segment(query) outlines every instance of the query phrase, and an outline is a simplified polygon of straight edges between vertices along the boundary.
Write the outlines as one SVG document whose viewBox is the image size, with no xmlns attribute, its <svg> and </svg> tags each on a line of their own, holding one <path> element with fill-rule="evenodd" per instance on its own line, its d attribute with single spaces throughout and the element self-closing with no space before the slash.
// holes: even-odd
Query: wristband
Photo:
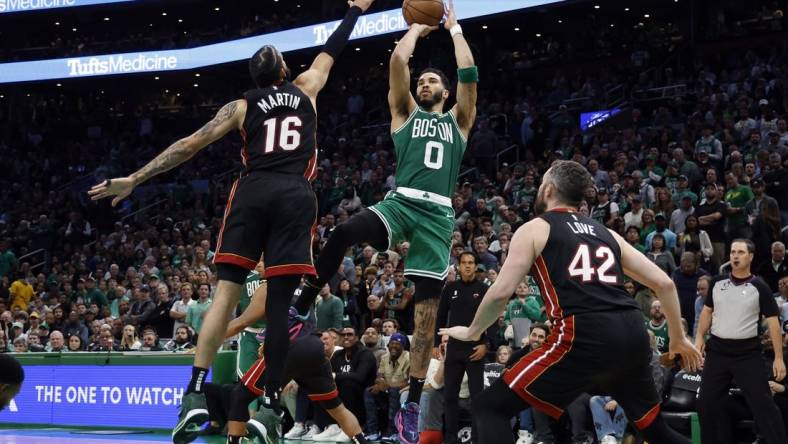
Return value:
<svg viewBox="0 0 788 444">
<path fill-rule="evenodd" d="M 479 79 L 477 66 L 472 66 L 465 68 L 461 68 L 457 70 L 458 76 L 458 81 L 461 83 L 478 83 Z"/>
<path fill-rule="evenodd" d="M 458 34 L 462 34 L 463 32 L 461 26 L 458 24 L 456 24 L 450 28 L 450 34 L 452 37 Z"/>
</svg>

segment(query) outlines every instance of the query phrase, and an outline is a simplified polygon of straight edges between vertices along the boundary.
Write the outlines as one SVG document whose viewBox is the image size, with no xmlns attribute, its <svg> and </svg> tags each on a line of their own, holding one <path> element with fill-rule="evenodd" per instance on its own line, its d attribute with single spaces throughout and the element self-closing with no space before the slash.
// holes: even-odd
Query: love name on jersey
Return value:
<svg viewBox="0 0 788 444">
<path fill-rule="evenodd" d="M 416 118 L 413 123 L 412 136 L 413 138 L 422 137 L 428 137 L 433 138 L 437 135 L 442 141 L 452 144 L 453 142 L 453 133 L 451 125 L 449 122 L 439 122 L 433 119 Z"/>
<path fill-rule="evenodd" d="M 295 95 L 288 93 L 276 93 L 274 94 L 269 94 L 267 100 L 263 97 L 258 100 L 257 105 L 263 112 L 267 113 L 272 109 L 278 107 L 289 107 L 295 109 L 297 109 L 300 103 L 301 98 Z"/>
<path fill-rule="evenodd" d="M 570 228 L 573 233 L 578 234 L 589 234 L 595 236 L 597 236 L 594 230 L 593 226 L 580 222 L 565 222 Z"/>
</svg>

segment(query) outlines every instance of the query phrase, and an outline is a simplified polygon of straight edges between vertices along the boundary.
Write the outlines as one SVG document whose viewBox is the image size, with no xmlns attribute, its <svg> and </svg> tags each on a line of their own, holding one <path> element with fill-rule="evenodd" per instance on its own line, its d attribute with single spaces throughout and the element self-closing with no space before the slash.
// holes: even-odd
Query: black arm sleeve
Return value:
<svg viewBox="0 0 788 444">
<path fill-rule="evenodd" d="M 328 39 L 325 44 L 322 52 L 324 52 L 336 60 L 338 55 L 340 54 L 346 45 L 353 30 L 353 28 L 358 18 L 363 12 L 359 6 L 353 6 L 347 11 L 346 15 L 341 23 Z"/>
<path fill-rule="evenodd" d="M 752 283 L 759 291 L 760 314 L 767 318 L 779 316 L 780 312 L 776 302 L 768 285 L 762 278 L 758 277 Z"/>
<path fill-rule="evenodd" d="M 449 293 L 452 286 L 447 284 L 443 289 L 440 299 L 438 309 L 436 316 L 436 333 L 434 339 L 434 347 L 438 347 L 441 342 L 441 337 L 437 333 L 438 329 L 443 328 L 447 326 L 446 324 L 448 319 L 449 303 Z"/>
</svg>

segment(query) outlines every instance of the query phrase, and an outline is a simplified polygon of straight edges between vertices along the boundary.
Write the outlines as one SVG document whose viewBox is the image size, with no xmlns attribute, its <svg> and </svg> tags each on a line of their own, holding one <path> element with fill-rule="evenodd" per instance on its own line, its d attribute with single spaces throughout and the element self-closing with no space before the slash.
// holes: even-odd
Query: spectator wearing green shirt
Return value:
<svg viewBox="0 0 788 444">
<path fill-rule="evenodd" d="M 198 288 L 198 294 L 199 298 L 196 303 L 191 304 L 188 308 L 187 314 L 184 322 L 189 325 L 194 330 L 197 335 L 199 335 L 204 319 L 205 315 L 213 302 L 209 299 L 210 293 L 210 285 L 206 283 L 201 283 Z"/>
<path fill-rule="evenodd" d="M 725 176 L 727 190 L 724 196 L 724 199 L 727 205 L 727 213 L 728 233 L 731 238 L 750 238 L 752 233 L 748 224 L 745 212 L 746 204 L 755 196 L 749 186 L 739 184 L 738 178 L 732 172 L 728 172 Z"/>
<path fill-rule="evenodd" d="M 646 253 L 645 247 L 642 243 L 641 236 L 641 230 L 636 226 L 632 225 L 627 228 L 625 234 L 625 238 L 627 242 L 640 252 L 644 254 Z M 644 211 L 650 211 L 649 209 Z"/>
<path fill-rule="evenodd" d="M 515 297 L 508 305 L 504 317 L 504 321 L 512 326 L 514 335 L 513 338 L 515 346 L 519 346 L 523 337 L 527 337 L 530 331 L 531 324 L 537 322 L 543 322 L 546 318 L 546 311 L 537 286 L 535 283 L 531 286 L 532 278 L 528 275 L 528 281 L 522 281 L 515 290 Z"/>
<path fill-rule="evenodd" d="M 344 313 L 344 305 L 341 299 L 331 294 L 330 288 L 327 283 L 321 290 L 319 294 L 320 298 L 317 300 L 315 309 L 316 319 L 316 328 L 320 331 L 324 331 L 331 328 L 341 330 Z"/>
<path fill-rule="evenodd" d="M 91 274 L 86 278 L 85 283 L 85 294 L 83 301 L 87 307 L 94 303 L 98 305 L 100 309 L 109 305 L 106 295 L 97 288 L 96 287 L 96 280 Z"/>
<path fill-rule="evenodd" d="M 15 268 L 17 264 L 17 259 L 14 253 L 8 249 L 9 240 L 5 239 L 0 242 L 0 278 L 8 276 Z"/>
</svg>

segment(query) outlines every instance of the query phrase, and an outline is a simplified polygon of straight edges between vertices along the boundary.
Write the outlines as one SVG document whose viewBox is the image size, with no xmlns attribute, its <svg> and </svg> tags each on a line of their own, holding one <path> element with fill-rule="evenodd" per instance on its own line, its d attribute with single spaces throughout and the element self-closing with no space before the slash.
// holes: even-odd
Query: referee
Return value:
<svg viewBox="0 0 788 444">
<path fill-rule="evenodd" d="M 467 372 L 471 400 L 483 390 L 484 360 L 487 350 L 486 335 L 482 335 L 477 342 L 463 342 L 452 338 L 448 342 L 444 367 L 444 384 L 446 444 L 458 443 L 459 415 L 459 393 L 464 374 Z M 488 287 L 476 277 L 477 260 L 474 254 L 466 251 L 460 254 L 459 259 L 460 279 L 446 285 L 442 293 L 437 314 L 436 328 L 470 325 L 485 294 Z M 472 430 L 472 441 L 476 441 L 477 426 L 474 422 Z M 435 335 L 436 347 L 440 344 L 441 336 Z"/>
<path fill-rule="evenodd" d="M 759 431 L 769 444 L 788 443 L 782 417 L 772 398 L 764 358 L 761 352 L 758 331 L 760 315 L 766 318 L 775 353 L 773 364 L 773 373 L 775 381 L 780 381 L 787 375 L 783 357 L 783 347 L 778 308 L 769 288 L 763 279 L 753 276 L 750 269 L 754 254 L 754 243 L 748 239 L 735 239 L 732 243 L 730 252 L 731 274 L 714 277 L 710 284 L 710 296 L 705 299 L 705 306 L 702 312 L 696 338 L 696 347 L 702 351 L 707 348 L 698 402 L 702 439 L 703 444 L 726 443 L 734 442 L 723 402 L 727 395 L 732 381 L 737 384 L 751 409 Z M 711 336 L 706 345 L 705 336 L 710 329 Z"/>
</svg>

